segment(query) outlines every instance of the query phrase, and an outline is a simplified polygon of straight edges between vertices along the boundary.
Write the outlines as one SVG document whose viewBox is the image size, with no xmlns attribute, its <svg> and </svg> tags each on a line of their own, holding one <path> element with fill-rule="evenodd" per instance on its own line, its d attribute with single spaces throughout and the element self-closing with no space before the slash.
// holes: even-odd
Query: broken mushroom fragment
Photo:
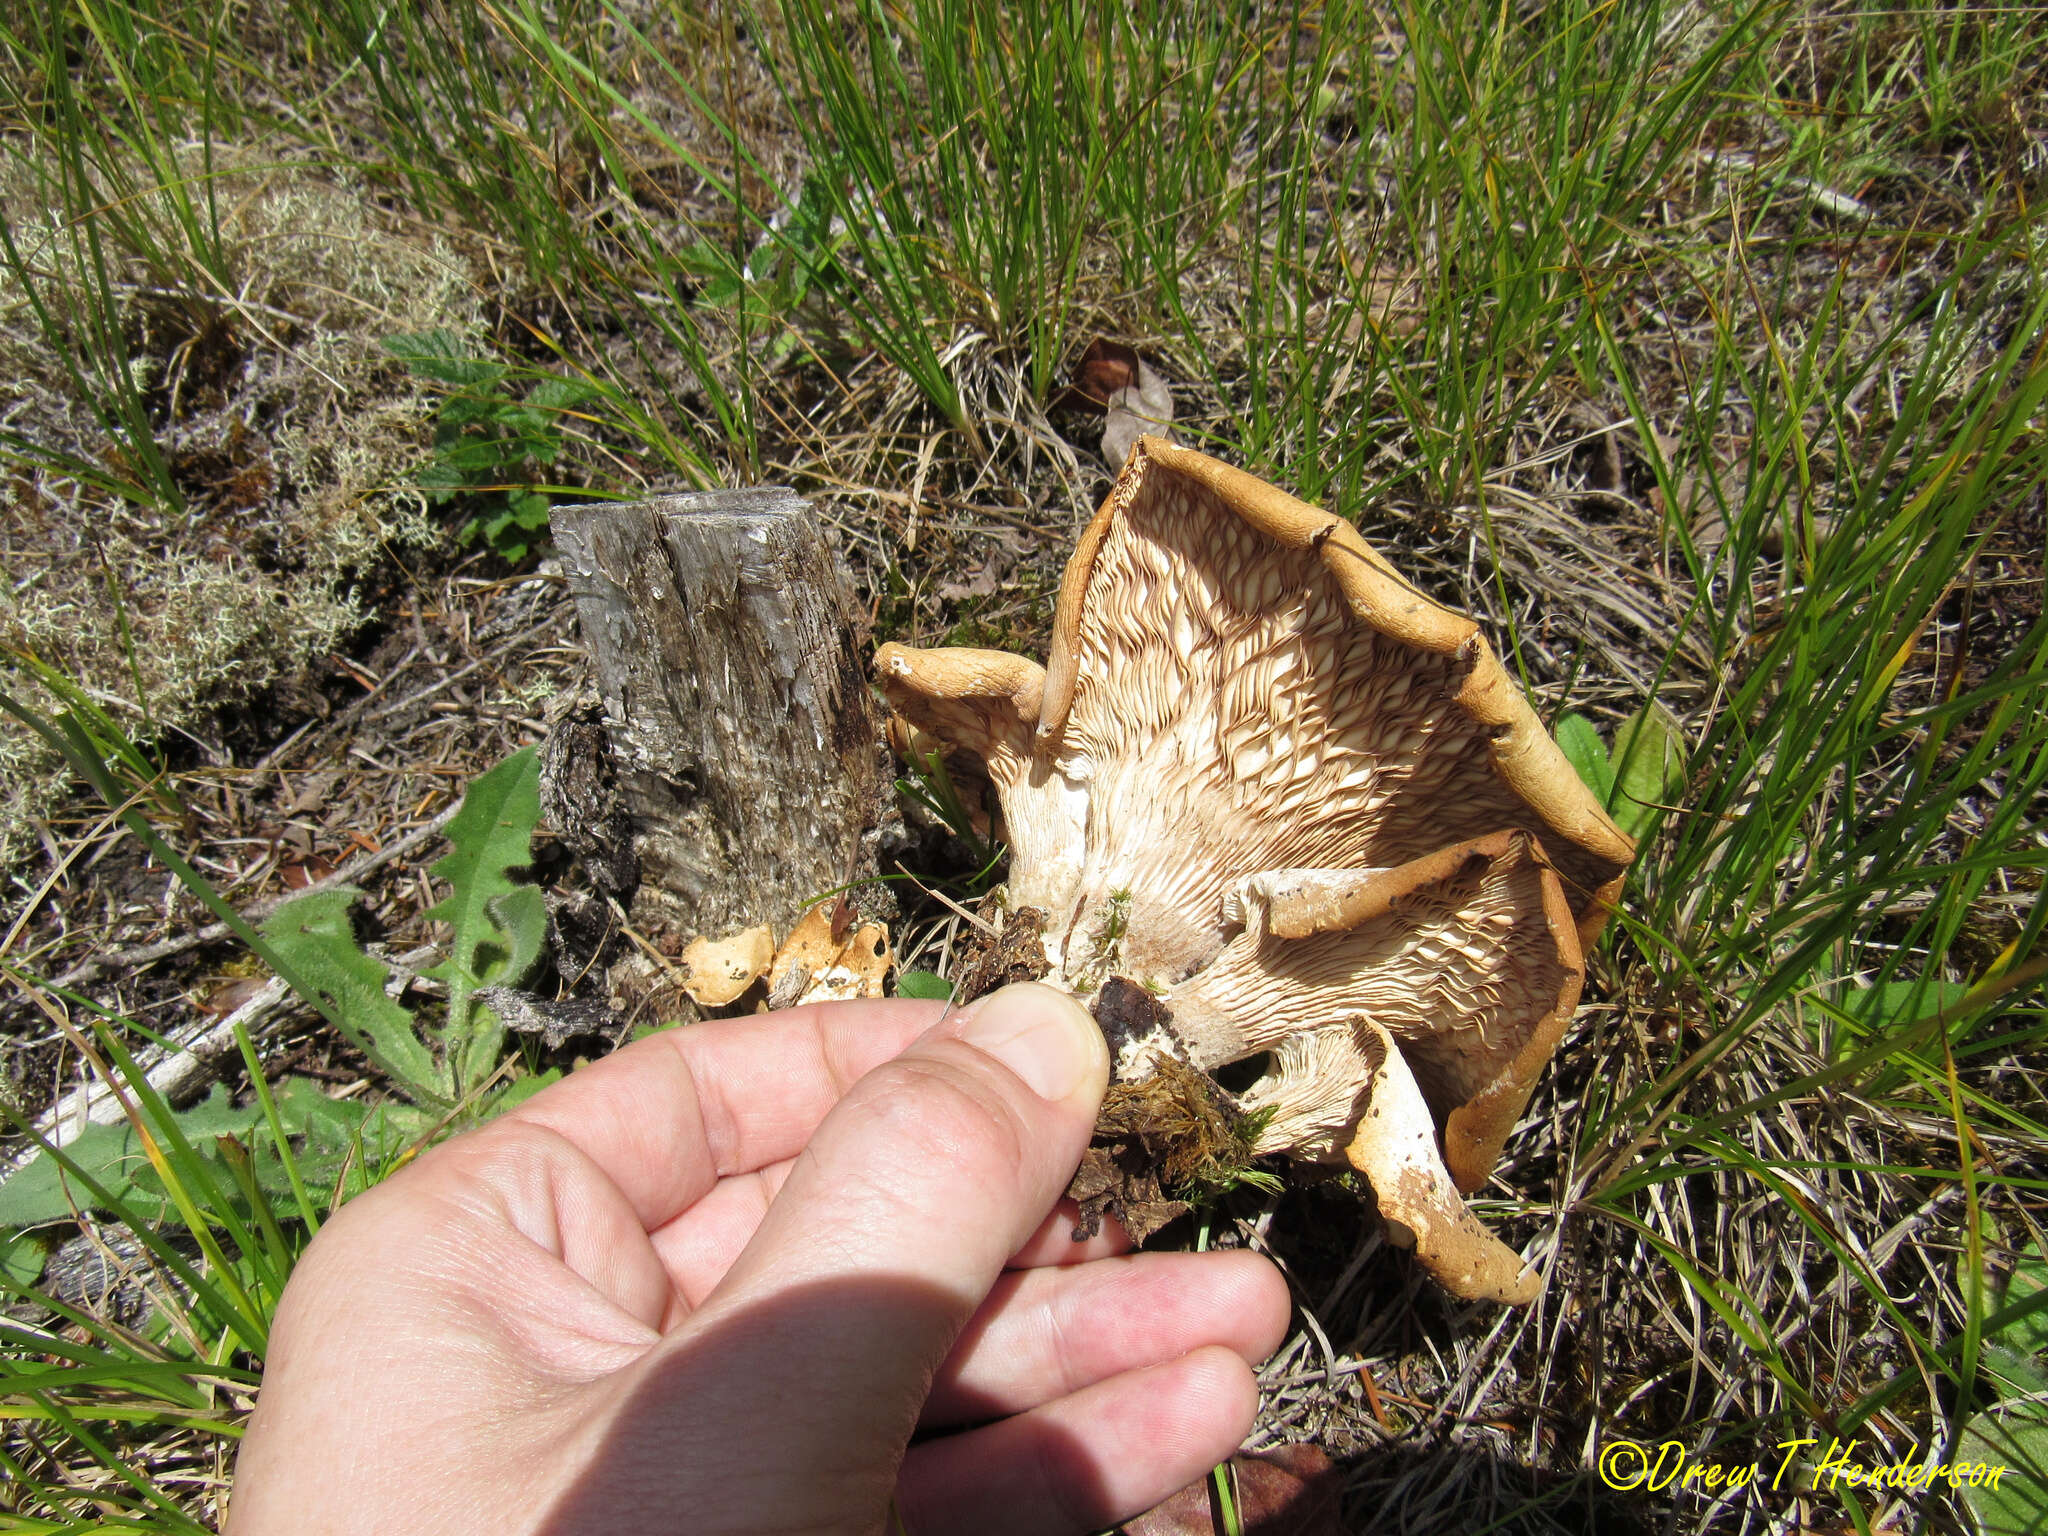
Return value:
<svg viewBox="0 0 2048 1536">
<path fill-rule="evenodd" d="M 774 1008 L 819 1002 L 881 997 L 885 975 L 893 961 L 886 927 L 880 924 L 849 925 L 835 934 L 834 905 L 827 903 L 811 907 L 775 954 L 768 971 L 770 988 L 769 1005 Z"/>
<path fill-rule="evenodd" d="M 1012 852 L 1008 906 L 1041 910 L 1048 978 L 1089 999 L 1122 977 L 1159 997 L 1163 1023 L 1120 1044 L 1119 1074 L 1135 1078 L 1169 1055 L 1207 1071 L 1265 1053 L 1270 1065 L 1242 1102 L 1265 1117 L 1257 1149 L 1352 1163 L 1372 1184 L 1384 1217 L 1442 1283 L 1461 1296 L 1527 1301 L 1536 1286 L 1515 1255 L 1480 1227 L 1459 1196 L 1483 1184 L 1577 1004 L 1584 948 L 1604 923 L 1634 849 L 1578 778 L 1470 620 L 1408 586 L 1345 522 L 1202 454 L 1145 437 L 1079 542 L 1062 584 L 1047 665 L 995 651 L 882 647 L 876 665 L 892 705 L 919 732 L 982 763 Z"/>
<path fill-rule="evenodd" d="M 693 1001 L 704 1006 L 724 1006 L 737 1000 L 769 966 L 773 951 L 771 932 L 765 923 L 714 942 L 700 935 L 687 945 L 681 957 L 688 973 L 683 988 Z"/>
</svg>

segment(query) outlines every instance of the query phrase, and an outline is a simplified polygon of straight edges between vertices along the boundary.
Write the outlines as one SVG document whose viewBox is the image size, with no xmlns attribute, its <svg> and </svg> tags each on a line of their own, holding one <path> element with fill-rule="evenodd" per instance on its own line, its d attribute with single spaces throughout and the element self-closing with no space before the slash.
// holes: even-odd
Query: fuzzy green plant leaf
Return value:
<svg viewBox="0 0 2048 1536">
<path fill-rule="evenodd" d="M 1553 726 L 1553 735 L 1558 745 L 1581 778 L 1604 803 L 1613 795 L 1615 778 L 1606 747 L 1593 723 L 1581 714 L 1569 713 L 1558 719 Z"/>
<path fill-rule="evenodd" d="M 499 510 L 481 515 L 465 525 L 458 535 L 458 542 L 465 548 L 480 541 L 509 561 L 520 562 L 549 537 L 551 499 L 543 492 L 523 491 L 506 493 Z"/>
<path fill-rule="evenodd" d="M 540 466 L 553 464 L 562 457 L 564 418 L 578 407 L 603 396 L 601 387 L 581 377 L 542 376 L 519 397 L 512 370 L 503 364 L 468 356 L 464 342 L 450 331 L 440 330 L 385 338 L 384 347 L 418 374 L 450 388 L 437 407 L 433 460 L 418 472 L 417 483 L 437 505 L 461 497 L 477 510 L 458 533 L 464 547 L 481 540 L 506 560 L 522 561 L 547 539 L 551 494 L 530 482 Z"/>
<path fill-rule="evenodd" d="M 382 346 L 417 375 L 460 389 L 475 390 L 492 388 L 504 377 L 504 365 L 475 358 L 461 337 L 446 328 L 416 333 L 391 335 L 383 338 Z"/>
<path fill-rule="evenodd" d="M 452 850 L 431 867 L 431 876 L 448 884 L 450 892 L 426 914 L 452 927 L 447 960 L 428 972 L 448 987 L 448 1012 L 442 1033 L 443 1057 L 453 1065 L 457 1096 L 495 1068 L 504 1032 L 495 1015 L 472 1004 L 473 992 L 485 985 L 517 985 L 539 956 L 545 941 L 545 913 L 539 889 L 513 882 L 509 873 L 531 863 L 531 836 L 539 818 L 538 759 L 534 749 L 526 747 L 475 780 L 447 831 Z"/>
<path fill-rule="evenodd" d="M 0 1187 L 0 1228 L 20 1230 L 69 1219 L 80 1209 L 111 1209 L 110 1203 L 96 1198 L 47 1148 Z M 103 1187 L 112 1201 L 124 1204 L 147 1197 L 161 1197 L 161 1190 L 135 1127 L 125 1121 L 113 1125 L 90 1125 L 62 1147 L 66 1159 Z M 225 1134 L 246 1135 L 262 1115 L 259 1105 L 236 1106 L 224 1087 L 217 1085 L 208 1098 L 176 1115 L 178 1127 L 195 1147 L 210 1144 L 212 1138 Z"/>
<path fill-rule="evenodd" d="M 127 1216 L 144 1204 L 155 1210 L 165 1193 L 132 1124 L 91 1125 L 62 1148 L 65 1157 L 106 1192 L 98 1197 L 56 1157 L 45 1150 L 0 1188 L 0 1234 L 0 1268 L 28 1285 L 41 1269 L 43 1248 L 25 1233 L 93 1208 Z M 433 1126 L 434 1112 L 396 1101 L 331 1100 L 311 1079 L 292 1077 L 274 1086 L 274 1101 L 304 1188 L 325 1204 L 339 1192 L 347 1200 L 374 1184 Z M 217 1084 L 209 1098 L 169 1118 L 196 1154 L 222 1178 L 229 1171 L 221 1160 L 222 1144 L 230 1138 L 244 1144 L 255 1183 L 266 1196 L 291 1196 L 292 1185 L 258 1103 L 235 1104 L 225 1088 Z M 161 1143 L 167 1127 L 157 1125 L 152 1130 Z"/>
<path fill-rule="evenodd" d="M 1629 836 L 1640 837 L 1662 806 L 1672 803 L 1685 787 L 1685 749 L 1676 722 L 1667 709 L 1653 702 L 1642 707 L 1617 728 L 1611 753 L 1595 725 L 1583 715 L 1571 712 L 1556 720 L 1552 734 L 1569 762 Z"/>
<path fill-rule="evenodd" d="M 899 973 L 896 983 L 896 996 L 925 1000 L 950 1000 L 955 989 L 951 982 L 933 972 L 915 970 Z"/>
<path fill-rule="evenodd" d="M 293 1140 L 293 1155 L 305 1187 L 323 1203 L 331 1202 L 338 1188 L 342 1199 L 352 1198 L 380 1180 L 406 1151 L 431 1130 L 435 1117 L 432 1111 L 394 1101 L 371 1105 L 359 1099 L 337 1100 L 328 1097 L 313 1080 L 292 1077 L 277 1086 L 275 1096 L 280 1122 Z M 289 1193 L 289 1182 L 278 1158 L 261 1156 L 256 1157 L 258 1181 L 269 1195 Z"/>
<path fill-rule="evenodd" d="M 1915 1021 L 1960 1005 L 1972 990 L 1967 983 L 1937 978 L 1897 980 L 1853 988 L 1844 995 L 1841 1006 L 1844 1012 L 1871 1034 L 1880 1035 L 1906 1027 Z"/>
<path fill-rule="evenodd" d="M 2016 1536 L 2048 1529 L 2048 1258 L 2036 1249 L 2021 1258 L 2003 1289 L 2002 1326 L 1987 1336 L 1979 1377 L 1999 1388 L 1998 1400 L 1977 1411 L 1959 1439 L 1954 1460 L 2007 1469 L 1994 1481 L 1964 1484 L 1961 1490 L 1984 1536 Z"/>
<path fill-rule="evenodd" d="M 18 1290 L 32 1287 L 42 1277 L 49 1251 L 40 1236 L 32 1232 L 15 1231 L 0 1237 L 0 1279 Z"/>
<path fill-rule="evenodd" d="M 1616 732 L 1609 764 L 1614 782 L 1606 801 L 1619 826 L 1632 837 L 1639 837 L 1662 806 L 1673 803 L 1685 786 L 1685 751 L 1677 723 L 1665 707 L 1650 702 L 1624 722 Z"/>
<path fill-rule="evenodd" d="M 561 1080 L 564 1075 L 560 1068 L 550 1068 L 541 1072 L 528 1072 L 516 1077 L 500 1092 L 494 1094 L 490 1100 L 490 1112 L 494 1115 L 504 1113 L 529 1099 L 546 1088 Z"/>
<path fill-rule="evenodd" d="M 308 985 L 327 1001 L 345 1034 L 410 1096 L 422 1102 L 447 1102 L 452 1096 L 450 1078 L 416 1034 L 411 1015 L 386 994 L 387 967 L 364 952 L 355 940 L 349 909 L 361 893 L 358 888 L 342 887 L 297 897 L 279 908 L 263 925 L 264 937 Z"/>
</svg>

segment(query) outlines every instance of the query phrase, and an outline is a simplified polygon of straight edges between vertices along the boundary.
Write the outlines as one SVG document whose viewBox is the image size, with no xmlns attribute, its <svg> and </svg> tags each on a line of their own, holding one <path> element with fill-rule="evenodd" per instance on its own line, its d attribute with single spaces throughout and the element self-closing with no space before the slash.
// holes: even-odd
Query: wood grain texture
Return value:
<svg viewBox="0 0 2048 1536">
<path fill-rule="evenodd" d="M 890 802 L 891 783 L 865 667 L 854 643 L 836 560 L 808 503 L 784 488 L 763 488 L 668 496 L 641 502 L 556 507 L 554 533 L 576 601 L 611 758 L 610 764 L 558 764 L 551 777 L 556 815 L 623 818 L 638 870 L 634 917 L 680 932 L 719 936 L 764 921 L 786 934 L 808 899 L 873 871 L 874 829 Z M 576 787 L 606 780 L 615 787 L 607 808 Z M 563 829 L 573 845 L 588 829 Z"/>
</svg>

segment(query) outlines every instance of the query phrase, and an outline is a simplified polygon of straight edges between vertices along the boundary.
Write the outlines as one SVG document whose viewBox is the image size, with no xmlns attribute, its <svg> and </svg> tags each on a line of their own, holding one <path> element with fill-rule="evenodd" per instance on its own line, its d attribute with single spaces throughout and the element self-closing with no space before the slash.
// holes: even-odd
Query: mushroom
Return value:
<svg viewBox="0 0 2048 1536">
<path fill-rule="evenodd" d="M 1113 977 L 1128 978 L 1160 998 L 1164 1024 L 1118 1046 L 1119 1076 L 1139 1077 L 1164 1054 L 1208 1071 L 1255 1056 L 1268 1064 L 1241 1104 L 1262 1117 L 1255 1150 L 1352 1164 L 1370 1183 L 1390 1231 L 1455 1295 L 1525 1303 L 1539 1281 L 1467 1211 L 1462 1196 L 1483 1185 L 1578 1002 L 1584 949 L 1604 924 L 1634 850 L 1553 743 L 1471 619 L 1441 607 L 1406 583 L 1346 522 L 1201 453 L 1145 437 L 1082 535 L 1061 585 L 1047 665 L 993 650 L 881 647 L 876 666 L 892 707 L 922 734 L 982 762 L 1011 847 L 1008 906 L 1041 910 L 1048 979 L 1090 999 Z"/>
</svg>

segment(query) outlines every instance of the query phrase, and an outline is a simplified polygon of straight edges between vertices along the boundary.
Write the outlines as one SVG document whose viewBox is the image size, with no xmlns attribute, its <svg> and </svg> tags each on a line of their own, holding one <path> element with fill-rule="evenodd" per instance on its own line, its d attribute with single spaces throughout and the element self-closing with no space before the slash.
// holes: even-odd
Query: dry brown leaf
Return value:
<svg viewBox="0 0 2048 1536">
<path fill-rule="evenodd" d="M 1150 434 L 1171 440 L 1170 425 L 1174 418 L 1174 402 L 1170 387 L 1149 365 L 1139 360 L 1134 383 L 1111 394 L 1101 448 L 1103 457 L 1113 471 L 1122 471 L 1140 437 Z"/>
<path fill-rule="evenodd" d="M 284 887 L 288 890 L 302 890 L 332 874 L 335 867 L 331 861 L 313 853 L 302 860 L 286 863 L 280 866 L 279 873 Z"/>
<path fill-rule="evenodd" d="M 268 979 L 263 977 L 248 977 L 233 980 L 211 992 L 199 1006 L 202 1012 L 217 1017 L 225 1017 L 237 1011 L 252 999 L 268 985 Z"/>
<path fill-rule="evenodd" d="M 1103 410 L 1115 394 L 1136 382 L 1141 364 L 1137 352 L 1129 346 L 1098 337 L 1090 343 L 1076 366 L 1073 390 L 1084 403 Z"/>
<path fill-rule="evenodd" d="M 1234 1455 L 1228 1464 L 1239 1528 L 1247 1536 L 1344 1536 L 1341 1521 L 1342 1475 L 1325 1453 L 1312 1444 L 1298 1443 L 1259 1453 Z M 1126 1536 L 1209 1536 L 1223 1528 L 1211 1478 L 1206 1476 L 1121 1527 Z"/>
</svg>

